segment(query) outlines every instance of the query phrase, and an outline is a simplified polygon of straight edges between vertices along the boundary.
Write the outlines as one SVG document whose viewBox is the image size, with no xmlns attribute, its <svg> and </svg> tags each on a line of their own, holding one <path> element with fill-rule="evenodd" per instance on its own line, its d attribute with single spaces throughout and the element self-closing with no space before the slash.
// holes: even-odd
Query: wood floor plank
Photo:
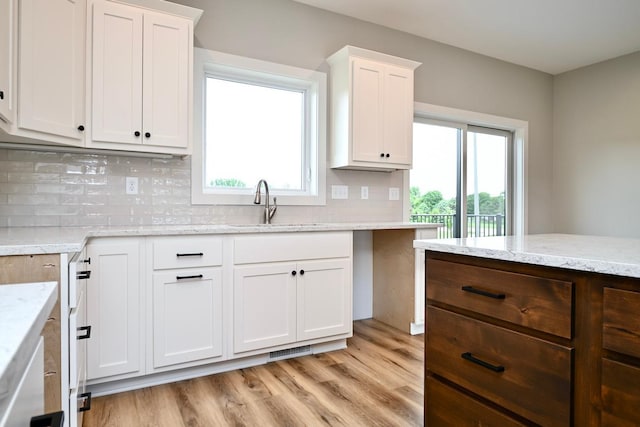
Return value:
<svg viewBox="0 0 640 427">
<path fill-rule="evenodd" d="M 115 427 L 144 426 L 165 427 L 256 426 L 263 427 L 332 426 L 423 426 L 423 336 L 412 336 L 374 320 L 354 321 L 354 336 L 348 340 L 348 349 L 272 362 L 264 365 L 153 387 L 93 399 L 91 410 L 85 413 L 84 427 Z"/>
</svg>

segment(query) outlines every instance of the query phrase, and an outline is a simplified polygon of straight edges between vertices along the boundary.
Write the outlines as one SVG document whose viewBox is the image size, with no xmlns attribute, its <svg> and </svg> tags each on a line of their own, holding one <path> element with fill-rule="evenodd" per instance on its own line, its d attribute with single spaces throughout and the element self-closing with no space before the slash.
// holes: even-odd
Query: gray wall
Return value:
<svg viewBox="0 0 640 427">
<path fill-rule="evenodd" d="M 568 233 L 635 237 L 640 239 L 640 223 L 637 216 L 640 211 L 640 51 L 632 54 L 556 76 L 554 80 L 554 202 L 553 206 L 555 231 Z"/>
<path fill-rule="evenodd" d="M 325 58 L 347 44 L 423 62 L 416 72 L 416 101 L 492 114 L 529 121 L 529 232 L 535 233 L 552 231 L 551 193 L 552 189 L 552 76 L 390 29 L 311 7 L 288 0 L 176 0 L 176 2 L 203 9 L 205 12 L 195 32 L 196 46 L 269 61 L 324 71 L 328 71 Z M 328 183 L 339 181 L 348 185 L 355 179 L 367 181 L 367 171 L 358 175 L 329 170 Z M 402 219 L 401 205 L 394 215 L 396 220 Z"/>
</svg>

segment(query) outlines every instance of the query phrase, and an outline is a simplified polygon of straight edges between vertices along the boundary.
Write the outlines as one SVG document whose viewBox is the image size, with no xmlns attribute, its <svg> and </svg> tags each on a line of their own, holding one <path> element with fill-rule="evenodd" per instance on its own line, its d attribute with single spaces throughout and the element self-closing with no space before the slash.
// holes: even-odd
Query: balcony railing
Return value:
<svg viewBox="0 0 640 427">
<path fill-rule="evenodd" d="M 504 215 L 499 214 L 495 215 L 467 215 L 467 231 L 468 237 L 504 236 L 505 232 L 505 220 Z M 415 214 L 410 217 L 410 222 L 425 223 L 439 223 L 443 225 L 438 230 L 438 238 L 451 238 L 455 237 L 454 228 L 456 221 L 456 214 Z"/>
</svg>

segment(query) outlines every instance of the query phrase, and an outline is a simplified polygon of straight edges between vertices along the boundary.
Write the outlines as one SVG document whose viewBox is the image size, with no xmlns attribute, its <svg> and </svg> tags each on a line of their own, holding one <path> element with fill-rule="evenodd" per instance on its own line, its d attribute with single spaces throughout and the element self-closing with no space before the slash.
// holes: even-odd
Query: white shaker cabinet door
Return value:
<svg viewBox="0 0 640 427">
<path fill-rule="evenodd" d="M 294 274 L 296 263 L 274 263 L 272 264 L 257 264 L 235 268 L 233 293 L 234 307 L 234 352 L 236 353 L 296 342 L 296 278 Z"/>
<path fill-rule="evenodd" d="M 17 34 L 16 30 L 17 8 L 17 0 L 1 0 L 0 3 L 0 120 L 11 123 L 15 118 L 14 91 L 15 72 L 16 72 L 15 60 Z"/>
<path fill-rule="evenodd" d="M 143 38 L 143 14 L 140 9 L 112 2 L 97 2 L 93 4 L 92 67 L 92 140 L 117 143 L 142 144 L 142 106 Z"/>
<path fill-rule="evenodd" d="M 153 273 L 153 363 L 155 368 L 181 363 L 213 358 L 222 356 L 222 268 L 207 268 L 195 270 L 176 270 Z"/>
<path fill-rule="evenodd" d="M 78 141 L 76 145 L 83 145 L 84 114 L 85 24 L 86 2 L 82 0 L 21 0 L 19 14 L 19 71 L 18 124 L 20 128 L 67 137 Z"/>
<path fill-rule="evenodd" d="M 383 93 L 384 65 L 373 61 L 357 58 L 352 61 L 352 106 L 351 117 L 353 150 L 352 155 L 354 161 L 373 162 L 379 162 L 384 154 L 383 127 Z"/>
<path fill-rule="evenodd" d="M 405 68 L 390 65 L 386 65 L 385 70 L 383 106 L 384 112 L 384 126 L 383 133 L 385 160 L 391 163 L 412 165 L 413 104 L 413 71 Z"/>
<path fill-rule="evenodd" d="M 147 13 L 144 17 L 144 38 L 143 97 L 143 143 L 156 146 L 177 147 L 187 148 L 189 139 L 189 114 L 190 103 L 189 99 L 191 75 L 189 42 L 190 24 L 187 20 L 154 13 Z"/>
<path fill-rule="evenodd" d="M 335 259 L 331 260 L 307 261 L 298 263 L 297 286 L 297 341 L 325 337 L 352 332 L 352 280 L 351 263 L 349 259 Z"/>
</svg>

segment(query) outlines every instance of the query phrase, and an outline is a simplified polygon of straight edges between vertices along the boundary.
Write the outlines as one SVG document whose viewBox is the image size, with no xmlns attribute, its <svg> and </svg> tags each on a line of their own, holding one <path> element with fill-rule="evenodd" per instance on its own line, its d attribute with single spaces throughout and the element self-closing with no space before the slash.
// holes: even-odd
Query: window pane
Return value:
<svg viewBox="0 0 640 427">
<path fill-rule="evenodd" d="M 458 143 L 460 130 L 456 128 L 433 125 L 414 121 L 413 132 L 413 168 L 410 172 L 411 221 L 418 222 L 444 223 L 444 227 L 439 230 L 439 237 L 453 237 L 456 212 Z"/>
<path fill-rule="evenodd" d="M 504 235 L 506 223 L 505 218 L 506 212 L 505 207 L 506 183 L 507 175 L 506 171 L 507 159 L 507 137 L 468 131 L 467 136 L 467 231 L 468 237 Z"/>
<path fill-rule="evenodd" d="M 303 151 L 304 135 L 304 92 L 206 77 L 205 187 L 209 189 L 240 188 L 253 188 L 260 179 L 266 179 L 272 189 L 299 191 L 304 190 L 304 155 Z"/>
</svg>

